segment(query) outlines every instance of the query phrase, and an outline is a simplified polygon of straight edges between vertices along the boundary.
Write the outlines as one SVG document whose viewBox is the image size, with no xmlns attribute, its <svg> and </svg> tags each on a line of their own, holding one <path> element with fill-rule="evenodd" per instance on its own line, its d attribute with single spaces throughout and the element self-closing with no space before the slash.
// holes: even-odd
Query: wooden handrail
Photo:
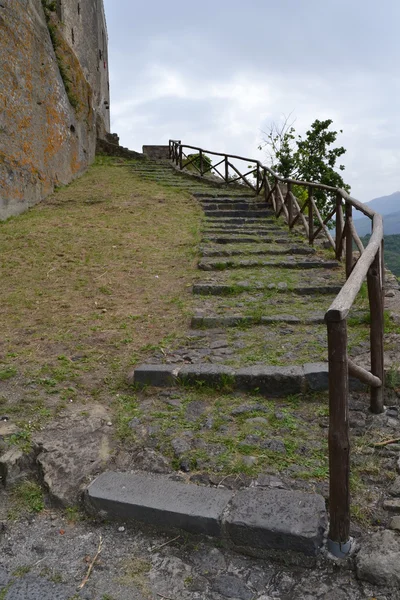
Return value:
<svg viewBox="0 0 400 600">
<path fill-rule="evenodd" d="M 383 221 L 381 215 L 375 213 L 373 220 L 373 233 L 368 244 L 354 268 L 350 276 L 329 308 L 325 315 L 325 321 L 340 321 L 346 318 L 362 285 L 367 275 L 368 271 L 378 252 L 383 238 Z"/>
<path fill-rule="evenodd" d="M 370 372 L 363 368 L 358 365 L 349 359 L 348 360 L 348 369 L 349 375 L 354 376 L 361 381 L 373 387 L 379 388 L 382 387 L 383 383 L 379 378 L 374 376 Z"/>
<path fill-rule="evenodd" d="M 383 283 L 384 275 L 383 252 L 383 221 L 380 215 L 354 198 L 346 190 L 313 182 L 308 182 L 282 177 L 271 169 L 255 159 L 209 151 L 193 146 L 182 146 L 181 142 L 170 140 L 170 156 L 177 164 L 183 148 L 222 157 L 225 164 L 225 174 L 220 176 L 227 185 L 241 180 L 257 194 L 263 190 L 265 201 L 271 204 L 277 216 L 283 213 L 291 230 L 299 220 L 304 227 L 309 243 L 313 244 L 320 233 L 324 234 L 333 248 L 337 259 L 341 261 L 344 250 L 347 280 L 325 314 L 328 338 L 329 383 L 329 461 L 330 483 L 330 526 L 328 544 L 340 554 L 341 548 L 349 546 L 350 515 L 349 458 L 350 454 L 349 433 L 349 374 L 368 384 L 371 391 L 370 409 L 374 413 L 383 412 L 384 371 L 383 356 Z M 371 322 L 370 331 L 371 373 L 348 359 L 347 326 L 347 317 L 365 279 L 367 279 Z M 372 234 L 365 249 L 353 224 L 352 215 L 353 207 L 372 220 Z M 329 215 L 323 218 L 314 199 L 314 189 L 335 194 L 334 207 Z M 230 160 L 241 160 L 256 166 L 244 176 Z M 293 192 L 293 186 L 307 187 L 309 197 L 302 205 Z M 335 218 L 336 227 L 334 240 L 328 225 L 331 218 Z M 356 263 L 353 254 L 353 241 L 355 242 L 360 255 Z M 246 177 L 252 173 L 257 181 L 254 186 Z M 236 172 L 238 177 L 230 179 L 229 168 Z"/>
</svg>

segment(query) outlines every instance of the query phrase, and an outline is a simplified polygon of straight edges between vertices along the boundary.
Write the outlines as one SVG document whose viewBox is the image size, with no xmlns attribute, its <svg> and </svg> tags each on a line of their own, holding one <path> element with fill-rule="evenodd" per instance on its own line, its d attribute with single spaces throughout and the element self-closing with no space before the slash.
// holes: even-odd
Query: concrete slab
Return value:
<svg viewBox="0 0 400 600">
<path fill-rule="evenodd" d="M 327 524 L 327 518 L 323 496 L 295 491 L 279 490 L 262 490 L 253 488 L 238 492 L 232 501 L 229 509 L 229 513 L 224 520 L 224 528 L 231 541 L 238 547 L 248 547 L 273 550 L 299 552 L 309 556 L 315 556 L 322 544 L 324 534 Z"/>
<path fill-rule="evenodd" d="M 98 511 L 104 511 L 110 518 L 130 519 L 165 528 L 178 528 L 194 533 L 199 533 L 217 537 L 221 535 L 221 526 L 222 514 L 232 497 L 232 492 L 224 489 L 211 488 L 176 482 L 163 475 L 138 474 L 105 472 L 96 479 L 89 487 L 86 493 L 86 498 L 90 505 Z"/>
</svg>

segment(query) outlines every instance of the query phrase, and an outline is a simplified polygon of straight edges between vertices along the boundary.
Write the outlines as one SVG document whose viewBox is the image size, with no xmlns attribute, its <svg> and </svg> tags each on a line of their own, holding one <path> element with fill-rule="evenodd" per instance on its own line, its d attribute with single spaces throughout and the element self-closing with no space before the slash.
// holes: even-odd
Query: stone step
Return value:
<svg viewBox="0 0 400 600">
<path fill-rule="evenodd" d="M 273 217 L 267 215 L 261 218 L 259 217 L 253 217 L 256 221 L 253 223 L 241 223 L 239 219 L 246 218 L 251 218 L 249 217 L 237 217 L 234 223 L 229 222 L 234 215 L 226 217 L 217 217 L 213 215 L 207 215 L 204 220 L 204 225 L 210 229 L 224 229 L 242 231 L 246 233 L 248 230 L 257 229 L 272 229 L 287 234 L 293 234 L 289 229 L 284 227 Z"/>
<path fill-rule="evenodd" d="M 169 529 L 178 529 L 222 539 L 224 544 L 234 549 L 255 555 L 268 553 L 283 553 L 297 563 L 303 560 L 314 560 L 322 547 L 327 521 L 325 502 L 322 496 L 312 493 L 287 490 L 249 488 L 235 493 L 220 487 L 209 487 L 175 481 L 168 476 L 143 473 L 124 473 L 108 471 L 100 475 L 85 491 L 85 504 L 90 513 L 111 519 L 134 521 Z"/>
<path fill-rule="evenodd" d="M 288 236 L 283 237 L 283 236 L 276 237 L 264 238 L 263 236 L 261 240 L 259 237 L 234 236 L 214 235 L 213 233 L 209 233 L 203 232 L 205 234 L 204 241 L 210 242 L 216 244 L 224 245 L 229 244 L 261 244 L 259 243 L 267 244 L 271 243 L 282 244 L 288 244 Z"/>
<path fill-rule="evenodd" d="M 243 210 L 243 211 L 250 210 L 267 210 L 271 215 L 275 216 L 274 212 L 265 203 L 255 202 L 245 202 L 237 200 L 238 201 L 227 201 L 223 203 L 218 202 L 212 203 L 202 203 L 203 208 L 205 211 L 214 212 L 230 210 L 234 211 Z"/>
<path fill-rule="evenodd" d="M 224 199 L 231 201 L 233 196 L 237 197 L 241 199 L 250 198 L 254 199 L 257 197 L 253 194 L 246 194 L 239 190 L 235 191 L 230 190 L 228 195 L 226 189 L 224 190 L 216 191 L 200 192 L 192 194 L 198 199 L 207 200 L 207 203 L 217 199 L 220 203 Z"/>
<path fill-rule="evenodd" d="M 228 296 L 237 295 L 255 290 L 260 291 L 275 290 L 279 293 L 286 293 L 288 292 L 303 296 L 338 294 L 341 289 L 339 285 L 302 286 L 288 287 L 286 283 L 270 284 L 234 284 L 234 285 L 214 283 L 197 283 L 193 285 L 192 293 L 196 295 L 209 296 Z"/>
<path fill-rule="evenodd" d="M 158 387 L 171 387 L 179 384 L 198 385 L 205 385 L 211 387 L 223 387 L 228 384 L 234 391 L 251 392 L 257 391 L 263 395 L 277 397 L 285 397 L 292 394 L 328 390 L 328 363 L 309 363 L 301 365 L 279 366 L 258 365 L 236 369 L 225 365 L 217 364 L 202 363 L 200 364 L 144 364 L 139 366 L 134 370 L 132 383 L 139 387 L 153 386 Z"/>
<path fill-rule="evenodd" d="M 259 217 L 228 217 L 220 218 L 216 219 L 210 216 L 205 219 L 205 225 L 219 225 L 217 226 L 226 225 L 250 225 L 253 227 L 261 222 L 270 222 L 271 226 L 274 222 L 276 227 L 278 230 L 276 219 L 265 218 L 261 221 Z"/>
<path fill-rule="evenodd" d="M 307 247 L 297 246 L 299 247 L 293 246 L 279 248 L 275 248 L 265 245 L 258 248 L 241 250 L 241 248 L 231 249 L 201 248 L 200 251 L 200 255 L 204 257 L 224 257 L 248 255 L 262 255 L 266 254 L 275 255 L 311 255 L 315 254 L 315 249 Z"/>
<path fill-rule="evenodd" d="M 268 208 L 264 208 L 259 210 L 243 209 L 236 210 L 232 209 L 228 210 L 204 210 L 205 217 L 210 217 L 219 218 L 235 216 L 238 217 L 255 217 L 260 218 L 269 217 L 273 214 Z"/>
<path fill-rule="evenodd" d="M 302 260 L 272 261 L 267 261 L 258 259 L 238 260 L 201 260 L 198 264 L 198 269 L 205 271 L 218 271 L 228 269 L 251 268 L 271 268 L 269 267 L 287 269 L 311 269 L 319 268 L 331 269 L 336 268 L 340 265 L 335 261 L 311 260 Z"/>
<path fill-rule="evenodd" d="M 265 226 L 254 228 L 237 228 L 229 226 L 223 227 L 208 227 L 203 230 L 204 235 L 214 235 L 216 234 L 234 236 L 239 236 L 243 235 L 250 236 L 268 236 L 272 233 L 278 233 L 280 238 L 286 237 L 286 240 L 292 236 L 291 232 L 275 228 L 265 225 Z"/>
<path fill-rule="evenodd" d="M 230 206 L 234 206 L 237 204 L 243 204 L 243 203 L 251 205 L 256 204 L 261 204 L 270 208 L 270 206 L 264 202 L 259 202 L 257 196 L 248 197 L 241 195 L 239 195 L 228 197 L 225 194 L 225 197 L 214 198 L 198 197 L 196 194 L 196 198 L 198 199 L 202 206 L 216 206 L 220 205 L 221 207 Z"/>
<path fill-rule="evenodd" d="M 324 323 L 324 312 L 317 316 L 312 316 L 305 318 L 300 318 L 293 315 L 283 314 L 270 316 L 266 315 L 257 317 L 237 314 L 227 316 L 221 315 L 203 316 L 193 316 L 191 320 L 191 327 L 194 329 L 213 329 L 223 327 L 234 327 L 258 325 L 284 324 L 299 325 L 314 325 Z"/>
<path fill-rule="evenodd" d="M 255 229 L 260 230 L 279 233 L 285 235 L 290 235 L 290 232 L 278 226 L 276 221 L 265 218 L 261 219 L 259 218 L 253 223 L 231 223 L 225 218 L 220 220 L 218 219 L 209 218 L 204 221 L 204 231 L 210 232 L 217 231 L 230 231 L 241 232 L 244 234 Z"/>
</svg>

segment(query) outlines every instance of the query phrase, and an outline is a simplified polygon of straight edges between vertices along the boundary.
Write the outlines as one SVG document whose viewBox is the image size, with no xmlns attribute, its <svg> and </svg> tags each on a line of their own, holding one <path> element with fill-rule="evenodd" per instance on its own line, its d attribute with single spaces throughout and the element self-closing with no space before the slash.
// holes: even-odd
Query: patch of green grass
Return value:
<svg viewBox="0 0 400 600">
<path fill-rule="evenodd" d="M 119 578 L 122 584 L 127 586 L 134 584 L 146 598 L 151 598 L 148 580 L 148 575 L 151 569 L 151 562 L 138 556 L 132 556 L 124 560 L 121 566 L 121 571 L 124 574 Z"/>
<path fill-rule="evenodd" d="M 73 524 L 81 521 L 85 519 L 85 515 L 81 511 L 80 507 L 76 506 L 66 507 L 65 512 L 66 518 L 68 522 Z"/>
<path fill-rule="evenodd" d="M 10 436 L 7 441 L 10 446 L 16 446 L 26 453 L 31 449 L 31 432 L 26 430 L 22 430 L 15 433 Z"/>
<path fill-rule="evenodd" d="M 32 567 L 30 566 L 23 566 L 19 567 L 13 571 L 12 576 L 15 577 L 19 578 L 22 577 L 31 571 Z"/>
<path fill-rule="evenodd" d="M 0 600 L 5 600 L 6 596 L 7 593 L 10 588 L 11 584 L 9 584 L 1 590 L 0 591 Z"/>
<path fill-rule="evenodd" d="M 12 378 L 17 375 L 17 370 L 15 367 L 11 366 L 0 366 L 0 381 L 5 381 Z"/>
<path fill-rule="evenodd" d="M 385 377 L 385 384 L 387 388 L 392 389 L 394 390 L 399 388 L 400 386 L 400 364 L 394 364 L 396 365 L 391 365 L 388 371 L 386 372 Z"/>
<path fill-rule="evenodd" d="M 244 328 L 230 328 L 227 333 L 229 344 L 235 346 L 238 342 L 240 344 L 233 358 L 226 360 L 225 364 L 236 366 L 257 364 L 284 366 L 290 364 L 302 364 L 306 362 L 318 362 L 324 359 L 327 355 L 326 329 L 324 325 L 306 326 L 307 325 L 271 324 L 267 329 L 263 326 L 255 326 Z"/>
<path fill-rule="evenodd" d="M 200 238 L 201 208 L 189 193 L 141 179 L 132 168 L 139 162 L 100 156 L 85 174 L 24 214 L 0 224 L 0 252 L 8 257 L 3 270 L 0 298 L 3 314 L 2 337 L 5 357 L 17 356 L 12 365 L 4 364 L 0 367 L 0 381 L 18 375 L 20 380 L 38 383 L 51 395 L 68 397 L 67 389 L 72 386 L 76 389 L 74 400 L 82 402 L 91 397 L 107 402 L 111 392 L 118 388 L 125 394 L 125 376 L 130 364 L 145 360 L 153 352 L 166 352 L 185 338 L 192 301 L 190 285 L 197 272 L 194 255 Z"/>
<path fill-rule="evenodd" d="M 135 433 L 129 425 L 133 418 L 140 416 L 141 413 L 136 396 L 128 394 L 117 394 L 113 402 L 115 429 L 116 435 L 122 442 L 133 442 L 135 439 Z"/>
<path fill-rule="evenodd" d="M 40 513 L 44 508 L 44 499 L 42 489 L 37 482 L 29 480 L 23 480 L 15 485 L 11 491 L 12 505 L 12 509 L 9 515 L 10 519 L 15 520 L 19 515 L 29 513 Z"/>
</svg>

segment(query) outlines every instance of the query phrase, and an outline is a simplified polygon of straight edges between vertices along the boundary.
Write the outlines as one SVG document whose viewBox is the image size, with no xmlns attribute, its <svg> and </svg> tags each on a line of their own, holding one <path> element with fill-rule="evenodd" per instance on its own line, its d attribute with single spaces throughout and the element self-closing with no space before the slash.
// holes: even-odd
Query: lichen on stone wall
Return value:
<svg viewBox="0 0 400 600">
<path fill-rule="evenodd" d="M 89 119 L 92 115 L 92 91 L 89 84 L 86 80 L 79 62 L 76 56 L 64 38 L 62 32 L 57 12 L 57 6 L 56 1 L 42 0 L 42 4 L 44 11 L 49 31 L 50 36 L 56 56 L 59 69 L 70 104 L 74 109 L 78 117 L 84 117 Z"/>
<path fill-rule="evenodd" d="M 66 184 L 84 171 L 94 158 L 96 143 L 96 124 L 100 112 L 95 99 L 95 94 L 99 95 L 96 76 L 93 79 L 94 90 L 88 80 L 88 64 L 83 69 L 81 61 L 87 51 L 97 55 L 97 44 L 94 36 L 90 38 L 89 45 L 79 49 L 79 58 L 68 41 L 66 25 L 60 21 L 53 2 L 41 0 L 5 0 L 5 6 L 0 1 L 0 117 L 0 220 L 19 213 L 39 201 L 52 191 L 55 185 Z M 99 8 L 102 0 L 87 0 L 89 20 L 93 17 L 93 32 L 98 31 Z M 69 28 L 72 22 L 72 0 L 65 0 L 64 7 L 69 9 Z M 91 72 L 97 73 L 97 65 L 92 61 L 89 66 Z"/>
</svg>

